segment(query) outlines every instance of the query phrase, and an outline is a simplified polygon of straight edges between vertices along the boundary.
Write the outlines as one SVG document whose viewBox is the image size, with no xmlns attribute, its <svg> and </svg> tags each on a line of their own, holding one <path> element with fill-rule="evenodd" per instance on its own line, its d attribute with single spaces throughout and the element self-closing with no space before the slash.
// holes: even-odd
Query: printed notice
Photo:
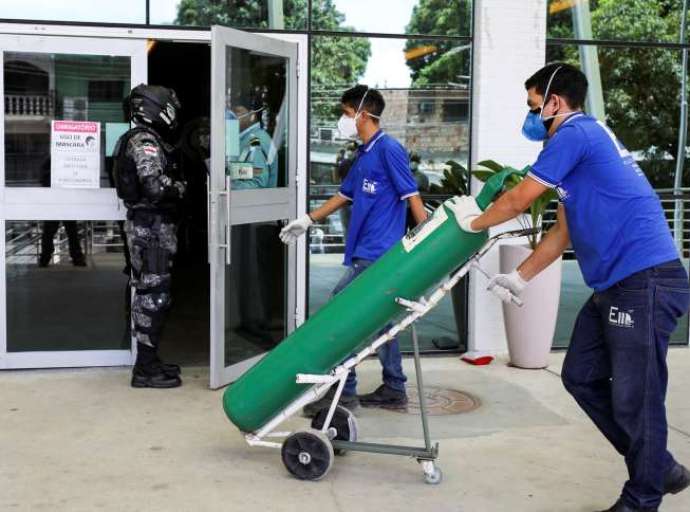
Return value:
<svg viewBox="0 0 690 512">
<path fill-rule="evenodd" d="M 65 121 L 53 120 L 51 127 L 51 187 L 58 188 L 99 188 L 100 172 L 100 123 L 85 121 Z"/>
</svg>

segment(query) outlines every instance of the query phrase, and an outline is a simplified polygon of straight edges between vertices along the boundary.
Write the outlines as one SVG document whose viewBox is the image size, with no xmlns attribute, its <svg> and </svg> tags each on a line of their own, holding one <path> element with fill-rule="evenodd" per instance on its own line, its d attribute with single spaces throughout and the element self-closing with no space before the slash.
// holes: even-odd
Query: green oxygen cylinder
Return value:
<svg viewBox="0 0 690 512">
<path fill-rule="evenodd" d="M 354 352 L 366 345 L 370 338 L 405 309 L 396 303 L 397 296 L 414 301 L 464 263 L 480 249 L 487 239 L 487 232 L 469 233 L 461 230 L 447 201 L 426 220 L 396 244 L 341 292 L 334 297 L 226 390 L 223 399 L 224 410 L 231 422 L 244 432 L 256 432 L 312 386 L 311 384 L 296 384 L 296 375 L 300 373 L 325 375 Z M 476 200 L 481 209 L 485 209 L 497 194 L 503 190 L 505 180 L 511 175 L 527 172 L 507 168 L 490 177 Z"/>
</svg>

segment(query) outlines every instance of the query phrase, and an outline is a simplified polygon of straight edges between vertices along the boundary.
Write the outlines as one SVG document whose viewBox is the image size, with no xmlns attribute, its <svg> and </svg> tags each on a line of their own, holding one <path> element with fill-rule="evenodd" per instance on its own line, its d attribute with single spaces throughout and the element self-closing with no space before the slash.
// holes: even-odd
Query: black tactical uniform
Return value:
<svg viewBox="0 0 690 512">
<path fill-rule="evenodd" d="M 178 365 L 163 364 L 157 356 L 165 315 L 171 304 L 171 260 L 177 249 L 176 226 L 179 203 L 185 193 L 185 183 L 177 176 L 175 151 L 164 138 L 169 140 L 175 128 L 180 105 L 174 91 L 162 87 L 141 85 L 133 89 L 129 99 L 132 119 L 136 126 L 119 139 L 114 152 L 114 176 L 118 194 L 128 208 L 125 229 L 131 265 L 131 285 L 133 289 L 131 308 L 132 334 L 137 342 L 137 357 L 132 378 L 132 387 L 175 387 L 181 384 Z"/>
</svg>

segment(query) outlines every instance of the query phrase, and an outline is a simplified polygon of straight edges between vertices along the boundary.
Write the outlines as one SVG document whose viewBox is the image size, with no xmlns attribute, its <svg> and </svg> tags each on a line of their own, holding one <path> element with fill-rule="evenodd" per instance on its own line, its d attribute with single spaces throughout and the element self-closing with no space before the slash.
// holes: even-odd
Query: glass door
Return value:
<svg viewBox="0 0 690 512">
<path fill-rule="evenodd" d="M 272 38 L 214 26 L 212 32 L 211 169 L 209 198 L 211 286 L 211 388 L 217 388 L 235 380 L 294 329 L 296 305 L 296 248 L 282 245 L 277 235 L 285 221 L 296 217 L 297 193 L 296 169 L 297 163 L 297 44 Z"/>
<path fill-rule="evenodd" d="M 112 152 L 115 140 L 129 127 L 121 104 L 133 85 L 146 81 L 146 40 L 20 35 L 0 35 L 0 90 L 5 102 L 0 117 L 0 228 L 3 233 L 0 250 L 0 368 L 131 365 L 131 343 L 127 333 L 125 260 L 121 224 L 125 214 L 112 185 Z"/>
</svg>

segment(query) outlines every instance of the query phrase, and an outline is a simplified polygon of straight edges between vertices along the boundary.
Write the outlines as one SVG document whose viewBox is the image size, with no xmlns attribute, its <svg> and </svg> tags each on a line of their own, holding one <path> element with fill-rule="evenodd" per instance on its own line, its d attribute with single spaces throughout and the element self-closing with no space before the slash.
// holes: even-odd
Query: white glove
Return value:
<svg viewBox="0 0 690 512">
<path fill-rule="evenodd" d="M 456 196 L 450 200 L 447 204 L 451 210 L 452 210 L 461 229 L 467 232 L 474 233 L 481 231 L 479 230 L 475 230 L 471 228 L 472 222 L 483 213 L 477 204 L 476 199 L 472 196 Z"/>
<path fill-rule="evenodd" d="M 309 215 L 306 214 L 292 221 L 281 230 L 279 236 L 282 242 L 289 245 L 296 241 L 301 236 L 306 233 L 306 232 L 313 223 L 313 221 Z"/>
<path fill-rule="evenodd" d="M 508 274 L 497 274 L 488 282 L 487 290 L 493 293 L 504 302 L 511 302 L 512 300 L 511 294 L 516 297 L 519 296 L 528 284 L 520 275 L 517 269 Z"/>
</svg>

